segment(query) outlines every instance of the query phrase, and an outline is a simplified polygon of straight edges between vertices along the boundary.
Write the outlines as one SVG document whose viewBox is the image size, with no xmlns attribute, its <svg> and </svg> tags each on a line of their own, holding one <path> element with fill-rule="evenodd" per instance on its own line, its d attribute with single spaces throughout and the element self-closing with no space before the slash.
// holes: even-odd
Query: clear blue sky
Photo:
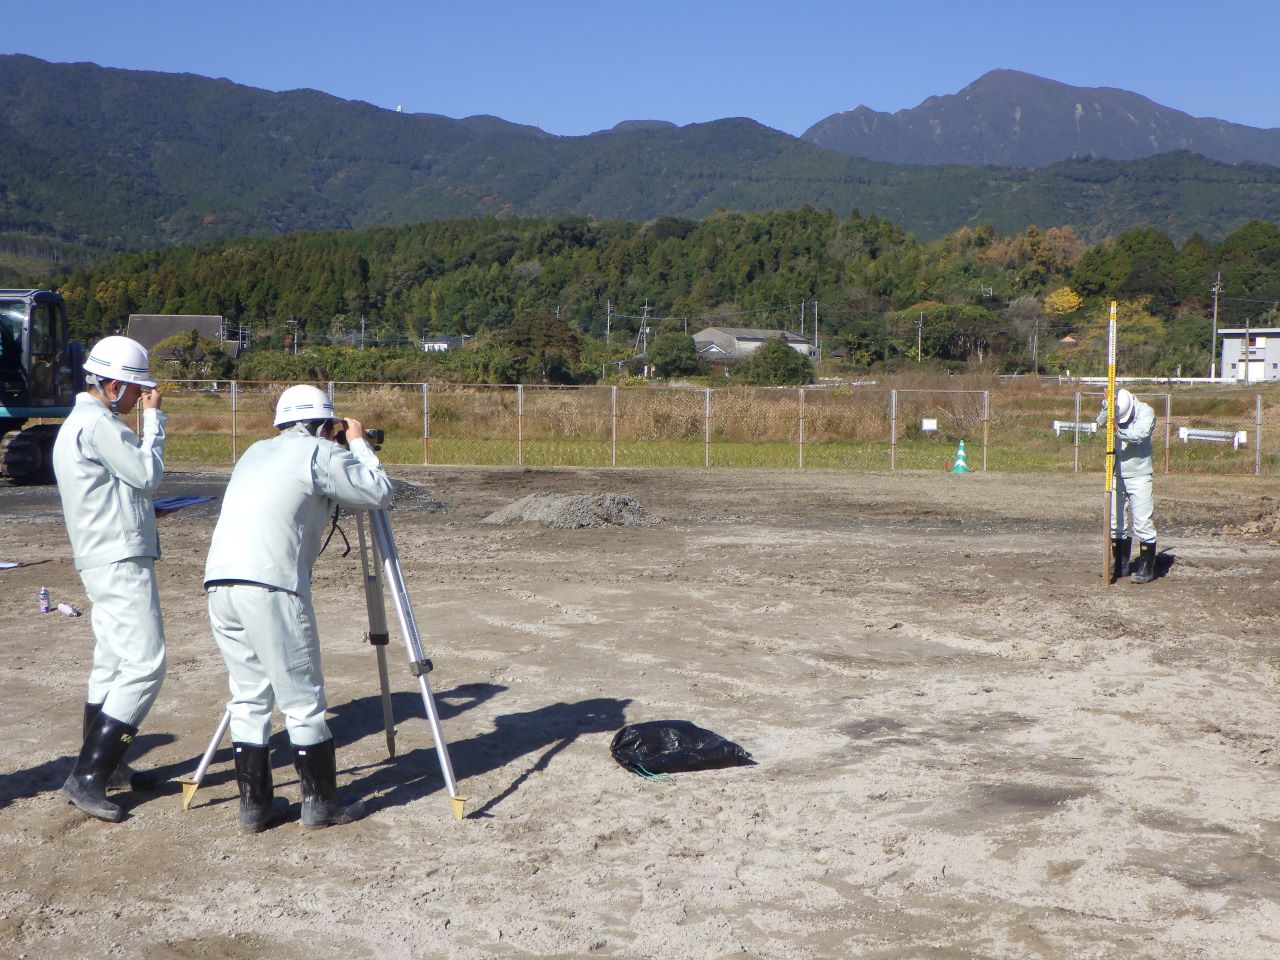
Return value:
<svg viewBox="0 0 1280 960">
<path fill-rule="evenodd" d="M 567 135 L 585 134 L 628 119 L 663 119 L 682 124 L 743 115 L 795 135 L 829 114 L 863 104 L 887 112 L 914 106 L 929 95 L 953 93 L 997 66 L 1022 70 L 1074 85 L 1120 87 L 1189 113 L 1264 127 L 1280 127 L 1280 58 L 1275 54 L 1280 2 L 1190 2 L 933 0 L 876 2 L 717 0 L 450 2 L 283 0 L 195 2 L 188 0 L 5 0 L 0 52 L 20 52 L 55 61 L 89 61 L 110 67 L 196 73 L 272 90 L 308 87 L 386 107 L 458 117 L 486 113 Z"/>
</svg>

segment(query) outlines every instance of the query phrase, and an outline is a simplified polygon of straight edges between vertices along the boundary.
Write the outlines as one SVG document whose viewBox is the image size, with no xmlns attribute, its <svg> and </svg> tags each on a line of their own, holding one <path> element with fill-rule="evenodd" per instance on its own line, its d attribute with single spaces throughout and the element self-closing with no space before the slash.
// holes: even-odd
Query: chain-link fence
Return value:
<svg viewBox="0 0 1280 960">
<path fill-rule="evenodd" d="M 388 463 L 554 466 L 747 467 L 937 470 L 952 468 L 962 441 L 971 471 L 1100 471 L 1105 453 L 1104 436 L 1095 423 L 1103 393 L 1020 385 L 998 390 L 887 389 L 880 386 L 691 389 L 605 386 L 565 387 L 493 385 L 328 383 L 337 408 L 387 432 L 380 456 Z M 1155 409 L 1154 462 L 1158 472 L 1280 475 L 1280 392 L 1219 388 L 1135 395 Z M 274 404 L 287 383 L 185 381 L 164 383 L 164 408 L 169 415 L 167 458 L 177 464 L 230 464 L 253 442 L 271 436 Z"/>
</svg>

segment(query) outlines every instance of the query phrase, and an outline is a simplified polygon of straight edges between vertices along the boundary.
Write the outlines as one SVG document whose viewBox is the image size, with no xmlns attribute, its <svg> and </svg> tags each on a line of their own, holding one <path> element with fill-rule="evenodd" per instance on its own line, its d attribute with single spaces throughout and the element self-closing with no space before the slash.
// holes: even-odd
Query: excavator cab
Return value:
<svg viewBox="0 0 1280 960">
<path fill-rule="evenodd" d="M 37 290 L 0 290 L 0 474 L 15 483 L 53 483 L 51 450 L 59 425 L 42 423 L 26 426 L 29 420 L 63 419 L 71 412 L 76 395 L 83 387 L 83 347 L 69 340 L 64 302 L 56 292 Z"/>
</svg>

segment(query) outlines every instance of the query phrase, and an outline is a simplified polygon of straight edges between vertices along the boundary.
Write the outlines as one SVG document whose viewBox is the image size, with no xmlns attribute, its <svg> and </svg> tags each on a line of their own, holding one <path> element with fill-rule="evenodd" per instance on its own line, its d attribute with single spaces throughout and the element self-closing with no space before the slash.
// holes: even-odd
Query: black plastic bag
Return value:
<svg viewBox="0 0 1280 960">
<path fill-rule="evenodd" d="M 614 759 L 626 769 L 644 775 L 692 771 L 752 764 L 751 755 L 740 746 L 715 733 L 683 720 L 660 720 L 626 725 L 615 735 L 610 748 Z"/>
</svg>

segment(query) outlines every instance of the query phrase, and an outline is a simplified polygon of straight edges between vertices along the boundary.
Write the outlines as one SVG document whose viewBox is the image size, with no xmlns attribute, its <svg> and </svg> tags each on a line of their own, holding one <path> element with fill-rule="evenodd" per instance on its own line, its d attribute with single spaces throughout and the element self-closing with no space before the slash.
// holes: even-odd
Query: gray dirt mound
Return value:
<svg viewBox="0 0 1280 960">
<path fill-rule="evenodd" d="M 574 529 L 592 527 L 619 526 L 652 526 L 660 521 L 634 498 L 608 494 L 582 495 L 566 495 L 543 493 L 533 493 L 491 514 L 479 522 L 494 524 L 534 523 L 554 528 Z"/>
<path fill-rule="evenodd" d="M 1262 497 L 1263 507 L 1255 518 L 1238 525 L 1223 525 L 1218 532 L 1223 535 L 1232 536 L 1241 536 L 1248 539 L 1255 539 L 1273 542 L 1280 542 L 1280 508 L 1272 497 Z"/>
</svg>

